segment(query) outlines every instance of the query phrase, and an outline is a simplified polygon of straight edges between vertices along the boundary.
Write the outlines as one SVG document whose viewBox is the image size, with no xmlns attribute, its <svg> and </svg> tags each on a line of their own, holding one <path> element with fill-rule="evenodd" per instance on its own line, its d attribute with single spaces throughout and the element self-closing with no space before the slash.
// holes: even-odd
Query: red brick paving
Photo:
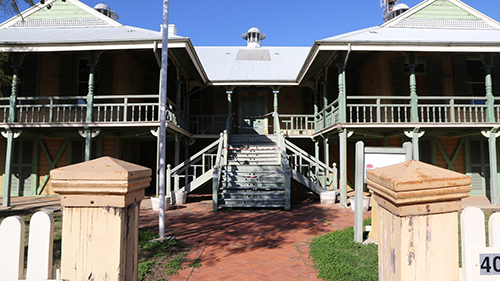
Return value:
<svg viewBox="0 0 500 281">
<path fill-rule="evenodd" d="M 279 210 L 221 210 L 213 213 L 210 200 L 193 203 L 189 203 L 166 212 L 166 236 L 172 236 L 194 245 L 187 257 L 190 262 L 200 257 L 202 266 L 196 269 L 188 268 L 180 271 L 178 276 L 173 276 L 170 280 L 174 281 L 181 280 L 199 281 L 222 280 L 226 281 L 263 280 L 318 280 L 317 273 L 312 267 L 312 262 L 309 256 L 309 249 L 308 242 L 314 237 L 352 225 L 354 220 L 352 211 L 335 206 L 323 206 L 318 203 L 298 203 L 292 205 L 292 210 L 288 212 Z M 144 229 L 157 229 L 159 215 L 151 210 L 140 210 L 140 227 Z M 370 215 L 365 212 L 365 218 Z"/>
</svg>

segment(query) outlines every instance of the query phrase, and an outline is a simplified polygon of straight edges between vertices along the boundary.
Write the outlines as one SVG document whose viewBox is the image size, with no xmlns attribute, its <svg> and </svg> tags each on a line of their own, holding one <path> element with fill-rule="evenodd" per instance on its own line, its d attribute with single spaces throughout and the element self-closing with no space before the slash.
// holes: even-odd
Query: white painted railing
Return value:
<svg viewBox="0 0 500 281">
<path fill-rule="evenodd" d="M 461 235 L 462 257 L 462 268 L 461 281 L 500 280 L 500 213 L 496 213 L 490 216 L 488 224 L 488 233 L 489 238 L 488 247 L 486 247 L 485 222 L 485 217 L 483 211 L 476 207 L 466 207 L 461 214 Z"/>
<path fill-rule="evenodd" d="M 322 130 L 328 126 L 339 122 L 339 103 L 338 99 L 337 99 L 326 107 L 324 111 L 320 110 L 315 116 L 316 122 L 316 131 Z"/>
<path fill-rule="evenodd" d="M 43 211 L 39 211 L 32 216 L 29 226 L 29 236 L 27 266 L 26 271 L 24 268 L 25 261 L 24 256 L 25 251 L 24 247 L 25 243 L 25 224 L 22 218 L 18 216 L 13 216 L 5 218 L 0 225 L 0 280 L 48 280 L 52 278 L 53 272 L 52 264 L 53 250 L 53 243 L 54 221 L 50 213 Z"/>
<path fill-rule="evenodd" d="M 311 135 L 315 132 L 315 128 L 314 115 L 296 114 L 280 114 L 279 117 L 281 124 L 281 129 L 285 135 Z"/>
<path fill-rule="evenodd" d="M 218 134 L 224 130 L 226 126 L 227 120 L 227 115 L 189 115 L 189 131 L 194 133 L 203 135 L 208 134 Z"/>
</svg>

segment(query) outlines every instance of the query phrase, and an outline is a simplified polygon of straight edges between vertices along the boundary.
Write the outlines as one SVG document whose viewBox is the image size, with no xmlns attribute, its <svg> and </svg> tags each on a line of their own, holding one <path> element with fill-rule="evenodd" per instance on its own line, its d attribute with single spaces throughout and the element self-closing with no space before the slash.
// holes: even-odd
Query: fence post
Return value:
<svg viewBox="0 0 500 281">
<path fill-rule="evenodd" d="M 30 221 L 27 265 L 26 278 L 28 280 L 44 280 L 52 278 L 53 252 L 53 245 L 54 223 L 53 217 L 51 213 L 44 211 L 39 211 L 32 216 Z"/>
<path fill-rule="evenodd" d="M 137 267 L 139 205 L 144 195 L 144 189 L 149 185 L 151 178 L 151 169 L 109 157 L 102 157 L 94 160 L 60 168 L 50 171 L 51 183 L 55 192 L 61 195 L 61 203 L 63 207 L 61 279 L 70 280 L 138 280 Z"/>
<path fill-rule="evenodd" d="M 5 279 L 17 280 L 23 278 L 24 260 L 25 225 L 25 224 L 22 218 L 18 216 L 11 216 L 4 219 L 0 225 L 0 267 L 1 277 Z"/>
<path fill-rule="evenodd" d="M 459 280 L 458 257 L 458 210 L 461 210 L 461 199 L 469 196 L 471 180 L 468 176 L 414 160 L 367 171 L 367 179 L 368 187 L 374 194 L 374 199 L 378 204 L 379 280 Z"/>
</svg>

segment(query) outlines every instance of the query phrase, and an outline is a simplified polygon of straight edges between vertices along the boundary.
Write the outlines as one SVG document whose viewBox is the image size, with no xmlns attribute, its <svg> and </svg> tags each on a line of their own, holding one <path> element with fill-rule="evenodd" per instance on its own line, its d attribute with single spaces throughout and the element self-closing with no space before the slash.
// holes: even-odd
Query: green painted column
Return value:
<svg viewBox="0 0 500 281">
<path fill-rule="evenodd" d="M 94 94 L 94 90 L 95 78 L 94 78 L 97 65 L 95 64 L 88 64 L 89 70 L 88 88 L 87 101 L 87 103 L 86 122 L 93 122 L 93 114 Z"/>
<path fill-rule="evenodd" d="M 418 99 L 417 92 L 416 71 L 417 64 L 411 64 L 409 65 L 410 75 L 409 79 L 410 93 L 410 103 L 411 107 L 410 116 L 410 121 L 413 123 L 417 123 L 419 122 L 418 113 Z"/>
<path fill-rule="evenodd" d="M 319 110 L 318 102 L 318 98 L 319 92 L 317 91 L 313 91 L 314 99 L 314 103 L 313 107 L 314 111 L 314 128 L 316 133 L 318 130 L 318 126 L 317 121 L 318 121 L 317 117 Z"/>
<path fill-rule="evenodd" d="M 491 204 L 495 205 L 499 205 L 499 198 L 498 181 L 497 158 L 497 152 L 496 135 L 498 131 L 498 128 L 494 128 L 490 131 L 489 140 L 488 138 L 489 148 L 490 170 L 490 176 L 491 200 Z"/>
<path fill-rule="evenodd" d="M 328 87 L 329 81 L 323 81 L 320 83 L 324 86 L 322 87 L 323 91 L 323 110 L 322 108 L 323 116 L 323 129 L 327 127 L 326 118 L 326 109 L 328 105 Z"/>
<path fill-rule="evenodd" d="M 340 205 L 343 207 L 347 207 L 347 197 L 346 193 L 347 181 L 347 130 L 342 127 L 339 131 L 339 168 L 340 176 L 339 174 L 340 192 Z"/>
<path fill-rule="evenodd" d="M 13 132 L 9 129 L 7 129 L 7 143 L 5 163 L 4 176 L 3 184 L 2 188 L 3 198 L 2 205 L 5 207 L 10 206 L 11 190 L 12 165 L 13 143 Z"/>
<path fill-rule="evenodd" d="M 313 139 L 315 151 L 315 158 L 319 160 L 320 160 L 320 147 L 319 140 L 317 139 Z"/>
<path fill-rule="evenodd" d="M 278 113 L 278 98 L 279 90 L 273 90 L 273 109 L 275 113 Z"/>
<path fill-rule="evenodd" d="M 346 99 L 345 86 L 345 73 L 344 64 L 340 63 L 335 66 L 338 68 L 338 95 L 339 117 L 339 123 L 345 123 L 347 118 L 346 119 L 347 111 Z"/>
<path fill-rule="evenodd" d="M 278 108 L 279 101 L 278 99 L 279 91 L 276 87 L 274 91 L 273 89 L 273 112 L 274 110 L 273 119 L 274 134 L 278 133 L 278 123 L 279 125 Z"/>
<path fill-rule="evenodd" d="M 327 165 L 325 166 L 330 166 L 329 147 L 329 140 L 327 136 L 323 141 L 324 147 L 324 163 Z M 322 181 L 323 188 L 327 189 L 326 185 L 328 174 L 328 170 L 325 170 L 325 176 Z"/>
<path fill-rule="evenodd" d="M 88 88 L 87 101 L 86 122 L 93 122 L 93 114 L 94 94 L 94 81 L 95 72 L 97 65 L 95 64 L 88 64 L 89 70 Z M 89 161 L 91 155 L 92 137 L 92 133 L 89 127 L 85 127 L 85 161 Z"/>
<path fill-rule="evenodd" d="M 13 69 L 12 81 L 11 94 L 9 98 L 9 112 L 8 123 L 12 123 L 16 121 L 16 113 L 17 99 L 18 85 L 19 73 L 22 67 L 18 66 L 11 66 Z"/>
<path fill-rule="evenodd" d="M 484 67 L 485 71 L 485 81 L 486 99 L 487 97 L 486 103 L 487 107 L 486 116 L 486 122 L 491 123 L 495 123 L 494 104 L 493 87 L 491 71 L 494 66 L 492 65 L 487 65 Z"/>
<path fill-rule="evenodd" d="M 413 131 L 412 140 L 412 149 L 413 159 L 418 161 L 419 159 L 419 138 L 420 130 L 419 128 L 415 128 Z"/>
</svg>

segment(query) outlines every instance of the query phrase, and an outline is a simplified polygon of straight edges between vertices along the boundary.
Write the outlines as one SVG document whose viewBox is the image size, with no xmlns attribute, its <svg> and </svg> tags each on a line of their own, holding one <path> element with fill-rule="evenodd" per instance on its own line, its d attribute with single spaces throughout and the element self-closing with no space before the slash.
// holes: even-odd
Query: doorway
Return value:
<svg viewBox="0 0 500 281">
<path fill-rule="evenodd" d="M 489 153 L 488 140 L 469 140 L 469 150 L 470 168 L 469 172 L 472 179 L 471 188 L 471 195 L 484 196 L 490 196 L 490 170 Z"/>
<path fill-rule="evenodd" d="M 266 134 L 268 125 L 267 119 L 265 115 L 267 111 L 267 97 L 265 96 L 253 95 L 255 96 L 240 96 L 239 102 L 240 106 L 239 105 L 240 126 L 242 134 Z"/>
<path fill-rule="evenodd" d="M 35 195 L 34 189 L 33 187 L 35 175 L 33 175 L 33 158 L 35 155 L 35 142 L 32 140 L 24 140 L 14 140 L 13 145 L 12 171 L 11 184 L 11 196 L 30 196 Z"/>
</svg>

